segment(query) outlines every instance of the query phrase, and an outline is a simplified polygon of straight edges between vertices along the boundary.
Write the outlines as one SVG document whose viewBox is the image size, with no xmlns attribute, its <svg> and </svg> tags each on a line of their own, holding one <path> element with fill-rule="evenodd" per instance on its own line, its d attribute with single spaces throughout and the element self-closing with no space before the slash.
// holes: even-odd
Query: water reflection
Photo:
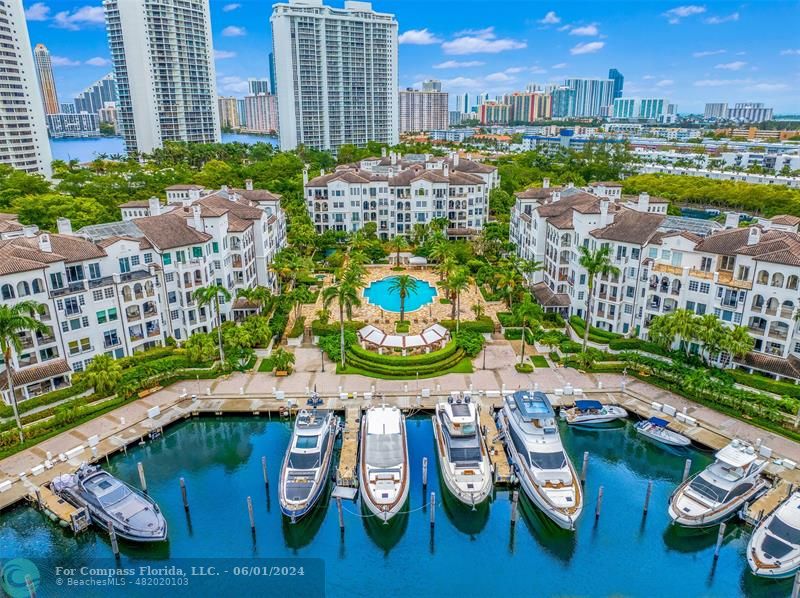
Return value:
<svg viewBox="0 0 800 598">
<path fill-rule="evenodd" d="M 472 507 L 464 504 L 451 494 L 445 487 L 440 472 L 439 475 L 441 500 L 443 505 L 443 509 L 448 520 L 457 530 L 473 539 L 485 528 L 488 522 L 490 513 L 490 498 L 484 501 L 473 509 Z"/>
<path fill-rule="evenodd" d="M 521 518 L 526 527 L 544 552 L 553 556 L 563 563 L 568 564 L 574 556 L 577 545 L 577 533 L 561 528 L 551 520 L 538 508 L 532 503 L 524 493 L 520 491 L 518 506 Z"/>
<path fill-rule="evenodd" d="M 294 555 L 300 549 L 311 544 L 319 531 L 325 519 L 330 504 L 334 502 L 331 498 L 330 494 L 332 490 L 330 482 L 323 491 L 323 494 L 319 501 L 312 511 L 295 523 L 293 524 L 290 518 L 281 514 L 281 525 L 285 546 L 293 551 Z"/>
<path fill-rule="evenodd" d="M 385 523 L 377 517 L 373 515 L 363 503 L 360 509 L 360 513 L 366 534 L 374 544 L 383 551 L 385 557 L 389 555 L 392 549 L 396 546 L 403 536 L 408 526 L 409 517 L 408 512 L 410 503 L 407 499 L 405 504 L 400 512 Z"/>
</svg>

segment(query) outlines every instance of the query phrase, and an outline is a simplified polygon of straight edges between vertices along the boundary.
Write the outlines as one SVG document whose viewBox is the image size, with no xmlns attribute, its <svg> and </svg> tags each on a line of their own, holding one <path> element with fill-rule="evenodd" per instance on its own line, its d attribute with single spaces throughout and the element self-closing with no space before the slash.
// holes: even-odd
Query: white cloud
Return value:
<svg viewBox="0 0 800 598">
<path fill-rule="evenodd" d="M 682 18 L 704 13 L 706 12 L 706 7 L 703 5 L 683 5 L 670 9 L 663 13 L 663 16 L 667 17 L 669 24 L 676 24 L 680 23 Z"/>
<path fill-rule="evenodd" d="M 427 28 L 419 30 L 408 30 L 399 35 L 398 40 L 399 44 L 420 45 L 429 45 L 439 43 L 443 41 L 432 34 Z"/>
<path fill-rule="evenodd" d="M 800 49 L 785 49 L 780 52 L 780 55 L 796 55 L 800 56 Z"/>
<path fill-rule="evenodd" d="M 105 23 L 104 10 L 102 6 L 84 6 L 75 10 L 71 13 L 68 11 L 62 11 L 54 15 L 53 20 L 55 26 L 60 28 L 77 31 L 84 25 L 99 25 Z"/>
<path fill-rule="evenodd" d="M 225 91 L 233 93 L 245 93 L 249 90 L 248 82 L 240 77 L 236 76 L 225 76 L 218 79 L 219 88 Z"/>
<path fill-rule="evenodd" d="M 694 81 L 693 85 L 697 87 L 716 87 L 740 85 L 751 83 L 751 80 L 747 79 L 706 79 L 702 80 Z"/>
<path fill-rule="evenodd" d="M 571 25 L 567 24 L 565 24 L 557 29 L 557 31 L 562 32 L 569 30 L 571 27 Z"/>
<path fill-rule="evenodd" d="M 490 26 L 480 29 L 465 29 L 454 33 L 454 37 L 471 36 L 484 37 L 488 37 L 490 38 L 494 36 L 494 26 Z"/>
<path fill-rule="evenodd" d="M 743 67 L 747 65 L 747 62 L 741 61 L 733 61 L 733 62 L 717 64 L 714 68 L 717 69 L 735 71 L 741 70 Z"/>
<path fill-rule="evenodd" d="M 93 57 L 85 61 L 86 66 L 87 65 L 99 67 L 105 67 L 111 65 L 111 61 L 106 58 L 97 56 L 99 57 Z"/>
<path fill-rule="evenodd" d="M 529 69 L 530 73 L 535 74 L 543 74 L 547 72 L 544 68 L 538 66 L 534 66 Z"/>
<path fill-rule="evenodd" d="M 231 3 L 223 6 L 223 12 L 230 12 L 236 10 L 241 7 L 241 4 L 237 3 Z"/>
<path fill-rule="evenodd" d="M 726 53 L 726 50 L 722 49 L 712 50 L 693 52 L 692 57 L 699 58 L 711 56 L 718 55 Z"/>
<path fill-rule="evenodd" d="M 510 76 L 503 72 L 497 72 L 490 74 L 485 77 L 486 81 L 493 82 L 508 82 L 514 80 L 514 78 Z"/>
<path fill-rule="evenodd" d="M 729 15 L 721 16 L 714 16 L 704 19 L 704 23 L 713 25 L 725 23 L 727 22 L 738 21 L 740 16 L 738 12 L 734 12 Z"/>
<path fill-rule="evenodd" d="M 449 60 L 444 62 L 433 65 L 434 70 L 435 69 L 467 68 L 474 67 L 483 66 L 485 63 L 481 61 L 461 61 Z"/>
<path fill-rule="evenodd" d="M 527 70 L 525 67 L 510 67 L 506 69 L 505 68 L 504 72 L 510 74 L 515 74 L 523 72 Z"/>
<path fill-rule="evenodd" d="M 561 22 L 561 18 L 557 16 L 557 14 L 553 11 L 548 11 L 544 17 L 537 22 L 548 25 L 553 24 L 557 24 Z"/>
<path fill-rule="evenodd" d="M 218 60 L 228 59 L 236 57 L 236 52 L 232 51 L 228 51 L 215 49 L 214 54 L 215 59 Z"/>
<path fill-rule="evenodd" d="M 781 91 L 789 89 L 789 85 L 782 83 L 758 83 L 745 88 L 746 90 L 766 92 Z"/>
<path fill-rule="evenodd" d="M 442 44 L 442 49 L 446 54 L 455 55 L 461 55 L 479 53 L 488 53 L 493 54 L 511 50 L 527 48 L 527 44 L 525 41 L 506 38 L 497 38 L 493 30 L 493 26 L 485 29 L 476 31 L 469 31 L 459 32 L 463 35 Z"/>
<path fill-rule="evenodd" d="M 562 63 L 558 63 L 551 66 L 551 69 L 562 69 L 567 67 L 568 66 L 567 63 L 563 63 L 562 61 Z"/>
<path fill-rule="evenodd" d="M 29 7 L 25 12 L 25 18 L 29 21 L 46 21 L 49 17 L 50 8 L 42 2 L 36 2 Z"/>
<path fill-rule="evenodd" d="M 80 66 L 82 62 L 75 60 L 71 59 L 67 57 L 52 55 L 51 60 L 53 66 L 64 67 L 71 67 Z"/>
<path fill-rule="evenodd" d="M 570 30 L 569 35 L 585 36 L 595 36 L 599 35 L 599 31 L 596 24 L 591 24 L 583 26 L 577 27 Z"/>
<path fill-rule="evenodd" d="M 245 28 L 231 25 L 231 26 L 226 27 L 222 30 L 221 35 L 228 37 L 236 37 L 245 36 L 246 32 Z"/>
<path fill-rule="evenodd" d="M 480 81 L 473 78 L 459 77 L 442 81 L 444 87 L 448 89 L 460 89 L 462 90 L 477 89 L 483 86 Z"/>
<path fill-rule="evenodd" d="M 674 80 L 668 79 L 662 79 L 655 84 L 656 87 L 660 87 L 660 88 L 673 86 L 672 85 L 674 84 Z"/>
<path fill-rule="evenodd" d="M 644 80 L 651 80 L 657 78 L 653 75 L 647 74 L 649 75 L 645 75 L 641 78 Z"/>
<path fill-rule="evenodd" d="M 570 49 L 570 54 L 575 55 L 579 55 L 595 53 L 601 50 L 605 46 L 604 42 L 595 41 L 595 42 L 580 43 Z"/>
</svg>

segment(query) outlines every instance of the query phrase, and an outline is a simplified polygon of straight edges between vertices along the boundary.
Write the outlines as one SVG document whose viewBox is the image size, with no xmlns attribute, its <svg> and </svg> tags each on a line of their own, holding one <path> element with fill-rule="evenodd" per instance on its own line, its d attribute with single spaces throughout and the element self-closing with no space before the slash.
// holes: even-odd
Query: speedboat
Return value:
<svg viewBox="0 0 800 598">
<path fill-rule="evenodd" d="M 359 469 L 359 481 L 362 500 L 372 514 L 387 522 L 401 510 L 407 499 L 409 490 L 409 464 L 405 420 L 401 411 L 395 406 L 376 406 L 366 410 L 361 427 Z"/>
<path fill-rule="evenodd" d="M 436 403 L 433 428 L 440 469 L 447 488 L 458 500 L 467 505 L 474 506 L 484 501 L 490 494 L 492 487 L 492 472 L 487 450 L 480 429 L 477 405 L 471 401 L 470 397 L 456 398 L 451 396 L 447 402 Z"/>
<path fill-rule="evenodd" d="M 628 414 L 626 410 L 621 407 L 612 405 L 605 405 L 597 400 L 576 400 L 574 407 L 567 409 L 563 409 L 562 412 L 568 424 L 588 426 L 608 423 L 617 420 L 627 418 Z"/>
<path fill-rule="evenodd" d="M 760 475 L 769 462 L 765 459 L 760 459 L 753 446 L 745 442 L 736 439 L 716 453 L 714 462 L 702 471 L 688 479 L 675 490 L 670 498 L 668 511 L 673 523 L 689 527 L 706 527 L 713 526 L 728 518 L 740 509 L 743 504 L 754 499 L 766 488 L 767 483 Z"/>
<path fill-rule="evenodd" d="M 541 392 L 517 391 L 505 398 L 497 419 L 498 427 L 503 434 L 505 445 L 523 490 L 533 503 L 561 528 L 573 529 L 583 507 L 583 497 L 580 483 L 573 466 L 563 447 L 558 430 L 554 411 L 546 395 Z"/>
<path fill-rule="evenodd" d="M 668 428 L 669 422 L 663 419 L 656 417 L 651 418 L 637 422 L 634 426 L 637 432 L 645 437 L 666 445 L 677 447 L 687 447 L 691 445 L 691 440 L 687 437 Z"/>
<path fill-rule="evenodd" d="M 760 522 L 754 531 L 749 541 L 747 549 L 747 559 L 751 570 L 755 575 L 770 578 L 784 578 L 793 576 L 800 566 L 800 492 L 795 492 L 782 503 L 768 516 Z"/>
<path fill-rule="evenodd" d="M 279 491 L 280 511 L 294 522 L 305 515 L 311 510 L 322 495 L 327 482 L 335 443 L 339 428 L 339 419 L 329 410 L 309 410 L 304 409 L 299 412 L 295 422 L 293 433 L 284 458 L 280 476 Z"/>
<path fill-rule="evenodd" d="M 86 508 L 93 523 L 106 532 L 110 524 L 118 537 L 133 542 L 154 542 L 167 540 L 167 523 L 158 506 L 151 498 L 96 466 L 84 464 L 73 474 L 62 474 L 52 481 L 51 488 L 55 494 L 74 506 Z"/>
</svg>

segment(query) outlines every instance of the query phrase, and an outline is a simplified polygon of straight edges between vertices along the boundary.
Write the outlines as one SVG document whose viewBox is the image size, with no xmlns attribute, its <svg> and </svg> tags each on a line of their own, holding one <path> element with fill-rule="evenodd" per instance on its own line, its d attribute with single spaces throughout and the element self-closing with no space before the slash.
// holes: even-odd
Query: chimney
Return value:
<svg viewBox="0 0 800 598">
<path fill-rule="evenodd" d="M 193 205 L 192 207 L 193 223 L 193 227 L 198 231 L 203 232 L 203 227 L 201 215 L 201 209 L 199 205 Z"/>
<path fill-rule="evenodd" d="M 453 157 L 452 161 L 454 170 L 459 164 L 459 160 L 460 156 L 458 151 L 455 151 Z"/>
<path fill-rule="evenodd" d="M 309 169 L 308 164 L 305 164 L 303 170 L 303 184 L 304 186 L 308 184 L 309 178 L 308 167 Z"/>
<path fill-rule="evenodd" d="M 561 199 L 561 195 L 560 191 L 553 191 L 551 195 L 551 201 L 553 202 L 557 202 Z"/>
<path fill-rule="evenodd" d="M 747 243 L 748 247 L 749 246 L 755 245 L 759 243 L 761 239 L 761 232 L 760 228 L 756 226 L 753 226 L 749 228 Z"/>
<path fill-rule="evenodd" d="M 445 161 L 443 164 L 443 176 L 445 177 L 449 177 L 449 166 Z"/>
<path fill-rule="evenodd" d="M 392 166 L 396 165 L 397 163 L 397 156 L 396 152 L 392 151 L 390 154 L 390 161 Z"/>
<path fill-rule="evenodd" d="M 325 170 L 326 169 L 322 168 L 320 170 L 320 176 L 324 176 L 325 174 Z"/>
<path fill-rule="evenodd" d="M 567 182 L 566 188 L 570 189 L 574 188 L 574 184 L 573 182 L 569 182 L 568 184 Z"/>
<path fill-rule="evenodd" d="M 387 149 L 385 146 L 381 148 L 381 157 L 384 158 L 386 157 L 387 153 Z"/>
<path fill-rule="evenodd" d="M 38 227 L 35 225 L 28 225 L 23 227 L 23 233 L 24 237 L 29 238 L 33 238 L 38 230 Z"/>
<path fill-rule="evenodd" d="M 40 251 L 48 253 L 52 253 L 52 248 L 49 234 L 45 233 L 39 234 L 38 243 Z"/>
<path fill-rule="evenodd" d="M 72 227 L 70 219 L 62 217 L 57 218 L 57 229 L 59 234 L 66 235 L 73 235 Z"/>
<path fill-rule="evenodd" d="M 251 179 L 246 179 L 245 182 L 245 189 L 249 191 L 252 191 L 253 189 L 253 180 Z"/>
<path fill-rule="evenodd" d="M 725 212 L 725 218 L 724 225 L 725 229 L 738 228 L 740 218 L 738 213 L 732 212 Z"/>
<path fill-rule="evenodd" d="M 550 187 L 550 179 L 548 178 L 543 178 L 542 184 L 542 188 L 547 189 Z"/>
<path fill-rule="evenodd" d="M 227 196 L 228 192 L 228 186 L 226 185 L 222 185 L 221 188 L 221 193 L 226 196 Z"/>
<path fill-rule="evenodd" d="M 599 227 L 602 228 L 608 225 L 608 219 L 609 201 L 606 197 L 600 201 L 600 218 Z"/>
<path fill-rule="evenodd" d="M 160 200 L 156 197 L 150 197 L 148 201 L 149 215 L 152 216 L 158 216 L 160 213 L 160 207 L 161 209 Z"/>
<path fill-rule="evenodd" d="M 637 210 L 641 212 L 649 212 L 649 193 L 643 192 L 639 194 Z"/>
</svg>

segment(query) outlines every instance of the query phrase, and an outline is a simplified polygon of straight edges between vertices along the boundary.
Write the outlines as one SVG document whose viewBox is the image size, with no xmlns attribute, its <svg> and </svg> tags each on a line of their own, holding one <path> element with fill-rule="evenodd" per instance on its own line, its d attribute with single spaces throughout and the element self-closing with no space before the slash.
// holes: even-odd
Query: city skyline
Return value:
<svg viewBox="0 0 800 598">
<path fill-rule="evenodd" d="M 385 1 L 372 2 L 374 10 L 396 14 L 399 25 L 399 88 L 418 87 L 424 79 L 437 78 L 452 96 L 465 92 L 498 95 L 524 89 L 528 83 L 561 83 L 571 77 L 605 77 L 609 68 L 618 68 L 625 76 L 625 97 L 668 97 L 684 112 L 702 113 L 705 102 L 763 102 L 775 108 L 776 114 L 800 112 L 800 47 L 789 28 L 776 28 L 756 46 L 750 42 L 753 32 L 770 22 L 795 22 L 800 15 L 798 4 L 772 3 L 769 13 L 733 2 L 687 4 L 664 2 L 577 3 L 569 6 L 544 3 L 526 6 L 528 12 L 520 19 L 518 2 L 493 3 L 491 20 L 468 8 L 471 3 L 440 2 L 433 13 L 428 3 Z M 101 7 L 84 1 L 61 0 L 25 3 L 32 46 L 41 42 L 50 48 L 60 102 L 66 102 L 112 69 Z M 269 77 L 268 55 L 272 45 L 269 21 L 273 3 L 211 1 L 211 16 L 219 94 L 242 97 L 247 94 L 248 79 Z M 675 44 L 665 59 L 664 44 Z M 341 0 L 330 5 L 343 6 Z"/>
</svg>

